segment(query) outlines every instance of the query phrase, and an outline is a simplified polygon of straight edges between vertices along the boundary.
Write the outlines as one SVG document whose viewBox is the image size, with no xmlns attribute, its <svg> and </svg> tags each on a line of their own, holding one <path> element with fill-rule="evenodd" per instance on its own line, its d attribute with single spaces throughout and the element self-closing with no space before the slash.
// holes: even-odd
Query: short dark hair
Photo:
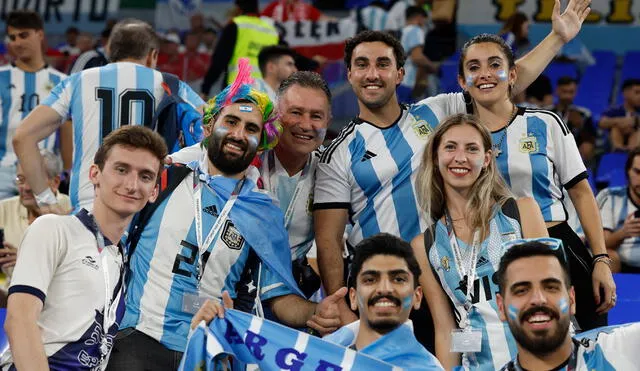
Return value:
<svg viewBox="0 0 640 371">
<path fill-rule="evenodd" d="M 404 66 L 406 57 L 403 46 L 398 39 L 390 33 L 382 31 L 377 31 L 365 30 L 352 37 L 347 39 L 345 45 L 345 52 L 344 61 L 349 71 L 351 68 L 351 60 L 353 51 L 359 44 L 367 42 L 381 42 L 392 48 L 395 59 L 397 70 Z"/>
<path fill-rule="evenodd" d="M 498 271 L 496 272 L 500 294 L 504 295 L 506 288 L 506 271 L 511 263 L 519 259 L 538 256 L 552 256 L 556 258 L 562 268 L 566 287 L 569 288 L 571 285 L 569 269 L 562 247 L 555 249 L 544 243 L 537 241 L 527 241 L 527 242 L 513 246 L 504 253 L 500 261 Z"/>
<path fill-rule="evenodd" d="M 361 270 L 364 263 L 373 256 L 380 255 L 395 256 L 405 260 L 409 269 L 413 276 L 414 280 L 414 287 L 419 286 L 419 279 L 421 272 L 418 262 L 409 243 L 397 237 L 387 233 L 380 233 L 363 240 L 354 248 L 355 252 L 349 273 L 348 286 L 356 288 L 357 284 L 357 277 Z"/>
<path fill-rule="evenodd" d="M 636 78 L 630 78 L 623 81 L 622 88 L 621 90 L 623 91 L 627 90 L 627 89 L 635 86 L 640 85 L 640 79 Z"/>
<path fill-rule="evenodd" d="M 282 81 L 278 89 L 277 95 L 280 97 L 292 86 L 297 85 L 302 87 L 320 90 L 326 95 L 330 107 L 331 104 L 332 95 L 327 83 L 318 73 L 310 71 L 297 71 Z"/>
<path fill-rule="evenodd" d="M 550 80 L 547 76 L 543 75 L 539 75 L 527 88 L 525 92 L 525 97 L 532 97 L 538 99 L 536 100 L 542 101 L 545 96 L 553 94 L 553 88 Z"/>
<path fill-rule="evenodd" d="M 130 18 L 118 22 L 113 28 L 109 37 L 109 59 L 114 62 L 120 61 L 126 59 L 144 59 L 153 49 L 158 50 L 160 42 L 158 37 L 152 26 L 145 22 L 135 19 Z"/>
<path fill-rule="evenodd" d="M 263 76 L 265 75 L 267 63 L 271 62 L 275 62 L 284 56 L 289 56 L 295 59 L 295 53 L 289 48 L 285 46 L 279 45 L 270 45 L 272 46 L 267 46 L 261 49 L 258 55 L 259 68 Z"/>
<path fill-rule="evenodd" d="M 459 59 L 458 68 L 458 72 L 459 76 L 464 77 L 464 70 L 463 66 L 466 55 L 469 48 L 473 45 L 483 43 L 493 43 L 497 45 L 505 56 L 507 60 L 509 70 L 515 67 L 515 58 L 513 52 L 510 47 L 506 44 L 503 38 L 497 35 L 484 33 L 476 36 L 472 38 L 464 44 L 461 50 L 461 54 Z"/>
<path fill-rule="evenodd" d="M 416 6 L 410 6 L 406 8 L 405 13 L 405 20 L 409 20 L 411 18 L 415 16 L 422 16 L 427 17 L 427 14 L 423 7 Z"/>
<path fill-rule="evenodd" d="M 235 3 L 238 7 L 243 13 L 244 14 L 251 13 L 255 13 L 255 14 L 259 13 L 259 7 L 258 0 L 235 0 Z"/>
<path fill-rule="evenodd" d="M 80 32 L 78 28 L 74 26 L 71 26 L 67 28 L 65 32 L 65 35 L 70 34 L 79 34 Z"/>
<path fill-rule="evenodd" d="M 632 166 L 635 157 L 640 155 L 640 147 L 636 147 L 630 151 L 626 160 L 625 167 L 625 173 L 628 173 Z"/>
<path fill-rule="evenodd" d="M 578 82 L 578 80 L 570 76 L 561 76 L 557 81 L 557 86 L 563 86 L 573 84 L 577 84 Z"/>
<path fill-rule="evenodd" d="M 15 10 L 9 13 L 6 18 L 6 23 L 5 32 L 8 32 L 8 27 L 11 27 L 19 29 L 28 29 L 43 30 L 44 26 L 43 21 L 41 17 L 37 12 L 30 10 L 24 9 L 19 10 Z"/>
<path fill-rule="evenodd" d="M 102 171 L 112 148 L 117 145 L 139 149 L 145 149 L 154 155 L 160 161 L 158 176 L 162 172 L 164 165 L 164 160 L 168 153 L 167 146 L 163 138 L 156 132 L 146 127 L 137 125 L 125 125 L 118 129 L 113 131 L 105 137 L 102 144 L 99 148 L 94 157 L 94 162 Z"/>
</svg>

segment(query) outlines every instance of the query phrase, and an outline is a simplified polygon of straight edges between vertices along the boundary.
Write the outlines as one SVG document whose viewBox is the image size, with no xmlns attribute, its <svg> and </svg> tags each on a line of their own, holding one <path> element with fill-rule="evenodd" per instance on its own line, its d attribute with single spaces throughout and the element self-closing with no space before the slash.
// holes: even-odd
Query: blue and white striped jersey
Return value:
<svg viewBox="0 0 640 371">
<path fill-rule="evenodd" d="M 587 173 L 573 136 L 564 122 L 554 112 L 538 109 L 518 108 L 518 112 L 511 123 L 503 129 L 492 133 L 494 148 L 499 154 L 496 160 L 500 173 L 516 197 L 533 197 L 541 209 L 545 222 L 566 221 L 567 215 L 563 202 L 563 189 L 568 189 L 580 181 L 587 178 Z"/>
<path fill-rule="evenodd" d="M 417 74 L 417 68 L 409 56 L 412 50 L 417 47 L 421 48 L 424 43 L 425 37 L 425 31 L 420 27 L 416 25 L 408 25 L 403 27 L 401 33 L 401 43 L 407 56 L 404 67 L 405 71 L 404 77 L 401 83 L 401 85 L 411 88 L 415 86 Z"/>
<path fill-rule="evenodd" d="M 520 223 L 516 220 L 504 214 L 497 206 L 496 211 L 490 223 L 490 236 L 482 242 L 476 265 L 476 277 L 471 297 L 472 310 L 468 314 L 464 307 L 467 301 L 466 294 L 462 287 L 463 277 L 459 270 L 452 250 L 446 225 L 439 220 L 435 226 L 435 241 L 428 251 L 428 258 L 431 266 L 444 291 L 453 305 L 458 326 L 468 318 L 473 329 L 482 330 L 482 340 L 481 351 L 477 353 L 464 353 L 463 364 L 466 368 L 474 370 L 493 370 L 498 369 L 511 360 L 517 352 L 517 345 L 507 324 L 500 320 L 495 295 L 499 290 L 496 275 L 501 257 L 504 253 L 502 243 L 512 240 L 522 238 Z M 458 238 L 458 243 L 462 252 L 462 261 L 468 261 L 471 257 L 471 248 Z"/>
<path fill-rule="evenodd" d="M 292 260 L 303 259 L 312 247 L 314 239 L 312 208 L 315 171 L 319 160 L 320 153 L 316 151 L 310 154 L 309 161 L 306 168 L 291 177 L 283 167 L 274 151 L 264 153 L 261 157 L 260 171 L 265 187 L 273 199 L 277 201 L 282 211 L 285 215 L 285 223 L 287 211 L 291 213 L 289 224 L 285 226 L 288 233 Z M 273 160 L 272 168 L 270 164 L 270 156 Z M 299 184 L 299 191 L 295 194 Z"/>
<path fill-rule="evenodd" d="M 356 22 L 358 16 L 357 12 L 360 12 L 362 26 L 369 30 L 376 31 L 381 31 L 385 30 L 387 19 L 387 11 L 379 6 L 370 5 L 363 8 L 357 8 L 352 10 L 351 16 Z"/>
<path fill-rule="evenodd" d="M 69 195 L 74 208 L 82 207 L 90 209 L 93 202 L 94 194 L 93 185 L 89 182 L 88 172 L 96 152 L 105 136 L 123 125 L 140 125 L 151 126 L 153 115 L 165 92 L 162 86 L 163 78 L 160 72 L 142 65 L 130 62 L 116 62 L 101 67 L 88 69 L 72 75 L 56 86 L 43 104 L 52 108 L 63 118 L 71 117 L 73 124 L 74 146 Z M 195 107 L 203 106 L 204 102 L 186 83 L 180 82 L 179 96 Z"/>
<path fill-rule="evenodd" d="M 640 323 L 637 322 L 614 326 L 602 327 L 580 334 L 573 338 L 573 348 L 569 358 L 553 370 L 562 371 L 615 371 L 638 370 L 637 352 L 640 347 Z M 525 371 L 516 358 L 503 367 L 500 371 Z"/>
<path fill-rule="evenodd" d="M 629 191 L 628 187 L 612 187 L 603 189 L 598 195 L 596 199 L 600 210 L 603 228 L 612 232 L 614 232 L 623 227 L 626 218 L 640 208 L 629 197 Z M 621 261 L 628 265 L 636 267 L 640 267 L 640 237 L 630 237 L 624 239 L 617 250 L 620 257 Z"/>
<path fill-rule="evenodd" d="M 357 118 L 344 127 L 338 137 L 324 150 L 317 167 L 314 197 L 314 209 L 348 209 L 353 228 L 348 238 L 348 244 L 354 246 L 364 238 L 383 232 L 398 236 L 404 240 L 409 241 L 426 229 L 428 224 L 423 213 L 419 211 L 415 191 L 415 182 L 422 155 L 429 135 L 438 124 L 452 114 L 465 112 L 465 106 L 461 92 L 430 97 L 402 109 L 400 117 L 391 127 L 383 128 Z"/>
<path fill-rule="evenodd" d="M 196 235 L 194 201 L 194 177 L 196 173 L 192 171 L 158 207 L 144 229 L 130 261 L 130 272 L 127 282 L 126 312 L 121 325 L 121 329 L 133 327 L 157 340 L 169 349 L 182 352 L 185 348 L 191 320 L 193 314 L 183 310 L 183 298 L 185 293 L 196 293 L 211 298 L 221 298 L 223 291 L 228 291 L 231 297 L 235 299 L 239 291 L 252 293 L 258 285 L 260 298 L 264 301 L 279 296 L 291 293 L 263 263 L 258 269 L 258 260 L 249 245 L 230 219 L 226 220 L 217 237 L 212 241 L 210 249 L 201 256 Z M 226 198 L 222 200 L 215 190 L 219 188 L 227 191 L 227 198 L 239 180 L 217 176 L 207 179 L 211 188 L 200 181 L 202 192 L 203 239 L 207 236 L 225 205 Z M 240 192 L 240 198 L 243 193 L 258 192 L 256 181 L 259 176 L 257 169 L 250 166 L 250 172 Z M 203 278 L 198 289 L 198 264 L 205 259 Z M 252 206 L 242 205 L 239 197 L 230 213 L 229 218 L 240 208 Z"/>
<path fill-rule="evenodd" d="M 0 167 L 5 167 L 15 165 L 17 158 L 13 150 L 12 139 L 17 128 L 25 117 L 43 100 L 48 96 L 53 88 L 62 80 L 68 76 L 47 65 L 36 72 L 26 72 L 12 64 L 10 65 L 0 66 Z M 53 133 L 39 144 L 40 148 L 45 148 L 55 153 L 57 134 Z"/>
</svg>

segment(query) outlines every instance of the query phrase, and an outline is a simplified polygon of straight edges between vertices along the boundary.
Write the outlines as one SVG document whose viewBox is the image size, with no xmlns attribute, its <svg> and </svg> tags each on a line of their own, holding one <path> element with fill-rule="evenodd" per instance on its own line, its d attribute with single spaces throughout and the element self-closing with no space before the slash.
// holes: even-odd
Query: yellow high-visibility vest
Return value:
<svg viewBox="0 0 640 371">
<path fill-rule="evenodd" d="M 237 37 L 236 42 L 231 60 L 227 70 L 227 84 L 231 84 L 235 79 L 237 75 L 237 66 L 239 58 L 245 57 L 249 58 L 250 64 L 252 67 L 252 78 L 262 78 L 259 68 L 258 55 L 262 48 L 268 46 L 278 44 L 278 33 L 273 24 L 268 21 L 255 16 L 251 16 L 241 15 L 232 19 L 237 26 Z"/>
</svg>

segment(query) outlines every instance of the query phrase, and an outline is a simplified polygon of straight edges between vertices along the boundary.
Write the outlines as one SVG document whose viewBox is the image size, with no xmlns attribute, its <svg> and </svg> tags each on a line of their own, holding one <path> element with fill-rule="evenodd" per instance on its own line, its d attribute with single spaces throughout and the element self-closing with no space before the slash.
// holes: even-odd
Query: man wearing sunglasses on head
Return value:
<svg viewBox="0 0 640 371">
<path fill-rule="evenodd" d="M 576 312 L 575 290 L 571 285 L 566 257 L 560 240 L 551 238 L 510 241 L 511 248 L 507 249 L 501 260 L 498 271 L 499 292 L 497 299 L 501 320 L 507 322 L 517 344 L 518 356 L 501 369 L 506 371 L 517 370 L 627 370 L 638 369 L 634 354 L 640 347 L 640 323 L 617 326 L 603 327 L 572 337 L 570 331 L 570 317 Z"/>
<path fill-rule="evenodd" d="M 7 15 L 5 28 L 7 45 L 10 52 L 15 58 L 11 64 L 0 66 L 0 200 L 16 195 L 17 191 L 14 181 L 16 177 L 16 163 L 17 159 L 12 144 L 12 138 L 21 121 L 43 100 L 48 96 L 51 90 L 60 80 L 65 79 L 66 75 L 47 64 L 44 58 L 43 45 L 44 35 L 43 22 L 38 13 L 28 10 L 16 10 Z M 38 143 L 40 148 L 55 152 L 57 131 Z M 59 145 L 70 148 L 71 142 L 61 136 Z M 72 134 L 67 129 L 70 125 L 64 125 L 60 133 Z"/>
</svg>

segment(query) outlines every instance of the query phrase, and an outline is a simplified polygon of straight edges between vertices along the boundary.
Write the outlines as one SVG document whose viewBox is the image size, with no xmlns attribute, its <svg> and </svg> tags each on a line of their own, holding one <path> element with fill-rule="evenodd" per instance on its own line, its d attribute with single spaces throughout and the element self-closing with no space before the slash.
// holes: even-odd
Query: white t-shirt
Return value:
<svg viewBox="0 0 640 371">
<path fill-rule="evenodd" d="M 105 248 L 99 253 L 92 220 L 84 210 L 75 215 L 44 215 L 36 219 L 28 229 L 20 247 L 20 251 L 8 295 L 23 293 L 34 295 L 43 301 L 43 307 L 37 323 L 40 328 L 46 356 L 51 370 L 94 369 L 100 365 L 100 345 L 105 334 L 102 329 L 106 295 L 103 261 L 107 264 L 109 298 L 114 304 L 110 311 L 116 313 L 115 322 L 110 326 L 107 336 L 108 352 L 110 352 L 124 309 L 124 299 L 122 294 L 123 260 L 120 249 L 105 238 Z M 12 362 L 10 349 L 3 353 L 0 364 L 3 369 L 8 369 Z"/>
</svg>

